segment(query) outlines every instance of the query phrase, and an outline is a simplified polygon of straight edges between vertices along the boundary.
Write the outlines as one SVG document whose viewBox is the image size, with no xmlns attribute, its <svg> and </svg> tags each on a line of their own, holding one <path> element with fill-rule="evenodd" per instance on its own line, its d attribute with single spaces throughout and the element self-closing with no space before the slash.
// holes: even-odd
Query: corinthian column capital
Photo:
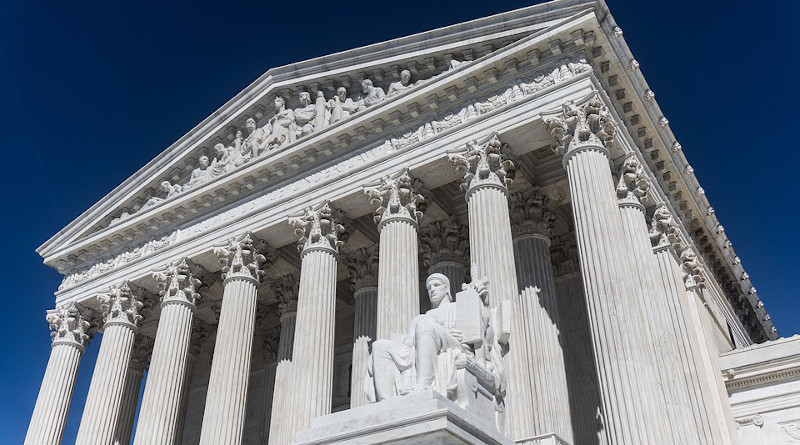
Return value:
<svg viewBox="0 0 800 445">
<path fill-rule="evenodd" d="M 441 221 L 435 221 L 422 229 L 419 237 L 424 265 L 428 267 L 443 262 L 454 262 L 465 266 L 469 264 L 469 232 L 466 224 L 461 224 L 456 216 L 451 216 Z"/>
<path fill-rule="evenodd" d="M 378 287 L 379 263 L 379 255 L 376 244 L 368 248 L 361 248 L 357 249 L 346 258 L 345 264 L 348 270 L 354 292 L 355 291 L 366 288 L 374 287 Z"/>
<path fill-rule="evenodd" d="M 141 290 L 136 286 L 131 283 L 126 281 L 120 285 L 112 285 L 108 293 L 97 296 L 103 310 L 104 329 L 111 325 L 126 325 L 135 330 L 142 319 L 141 311 L 144 305 L 142 301 L 143 297 Z"/>
<path fill-rule="evenodd" d="M 46 319 L 50 326 L 53 346 L 60 344 L 65 344 L 74 346 L 82 352 L 84 351 L 84 347 L 90 340 L 89 330 L 90 326 L 88 319 L 89 316 L 86 310 L 74 303 L 70 303 L 47 311 Z"/>
<path fill-rule="evenodd" d="M 555 139 L 555 147 L 558 154 L 565 155 L 564 163 L 576 152 L 588 147 L 605 149 L 611 146 L 616 132 L 616 125 L 607 107 L 596 93 L 584 105 L 578 105 L 573 101 L 569 101 L 562 106 L 561 112 L 553 116 L 544 117 L 543 121 L 547 125 Z"/>
<path fill-rule="evenodd" d="M 256 239 L 250 233 L 246 233 L 237 237 L 229 239 L 227 245 L 214 248 L 214 253 L 218 256 L 220 264 L 222 265 L 222 276 L 225 281 L 233 279 L 242 279 L 251 280 L 257 283 L 259 282 L 264 273 L 263 268 L 275 259 L 272 255 L 266 256 L 266 243 L 260 241 Z"/>
<path fill-rule="evenodd" d="M 374 219 L 380 229 L 386 222 L 392 219 L 403 219 L 418 225 L 422 217 L 426 200 L 421 193 L 422 185 L 420 180 L 412 177 L 407 168 L 394 175 L 387 175 L 381 178 L 378 184 L 364 187 L 364 191 L 369 197 L 372 204 L 377 206 L 374 215 Z"/>
<path fill-rule="evenodd" d="M 312 250 L 326 250 L 336 253 L 348 234 L 341 222 L 343 218 L 343 212 L 332 207 L 329 201 L 325 201 L 315 207 L 308 207 L 299 215 L 288 219 L 298 237 L 298 248 L 302 255 Z"/>
<path fill-rule="evenodd" d="M 193 308 L 201 296 L 197 291 L 201 285 L 201 281 L 195 276 L 202 271 L 200 266 L 196 266 L 184 258 L 181 260 L 166 266 L 161 270 L 153 272 L 153 276 L 157 282 L 162 306 L 173 303 L 188 305 Z"/>
<path fill-rule="evenodd" d="M 620 168 L 618 176 L 619 178 L 616 190 L 620 205 L 631 205 L 641 206 L 647 203 L 650 198 L 650 193 L 651 181 L 644 172 L 643 167 L 636 157 L 630 156 L 625 160 Z"/>
<path fill-rule="evenodd" d="M 649 231 L 649 235 L 651 243 L 654 249 L 659 249 L 667 247 L 672 247 L 677 249 L 681 243 L 678 225 L 669 209 L 666 205 L 662 204 L 655 211 L 651 220 Z"/>
<path fill-rule="evenodd" d="M 683 275 L 684 283 L 687 289 L 694 290 L 704 287 L 704 283 L 705 279 L 702 274 L 702 267 L 695 253 L 691 247 L 685 245 L 685 247 L 680 254 L 680 262 Z"/>
<path fill-rule="evenodd" d="M 498 188 L 506 192 L 513 179 L 515 171 L 513 162 L 508 157 L 509 149 L 508 145 L 501 142 L 496 132 L 483 142 L 472 141 L 467 144 L 466 151 L 460 154 L 450 154 L 449 158 L 456 168 L 457 172 L 462 173 L 464 177 L 461 187 L 466 191 L 468 197 L 474 190 L 484 187 Z"/>
<path fill-rule="evenodd" d="M 296 274 L 286 274 L 274 282 L 273 282 L 271 287 L 275 293 L 278 304 L 281 317 L 289 313 L 294 313 L 297 311 L 299 278 Z"/>
<path fill-rule="evenodd" d="M 512 224 L 512 235 L 516 238 L 526 234 L 541 235 L 549 239 L 551 234 L 556 217 L 550 207 L 550 198 L 536 189 L 532 194 L 515 193 L 511 195 L 510 202 L 510 216 Z"/>
</svg>

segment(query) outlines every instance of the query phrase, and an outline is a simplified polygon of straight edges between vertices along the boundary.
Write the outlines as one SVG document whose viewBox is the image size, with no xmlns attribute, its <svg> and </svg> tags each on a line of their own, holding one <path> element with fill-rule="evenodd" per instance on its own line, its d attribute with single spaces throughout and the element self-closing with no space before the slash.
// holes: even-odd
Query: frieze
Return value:
<svg viewBox="0 0 800 445">
<path fill-rule="evenodd" d="M 382 143 L 356 156 L 339 162 L 320 171 L 310 174 L 291 183 L 229 209 L 203 221 L 175 231 L 157 240 L 152 240 L 130 251 L 124 252 L 108 260 L 81 271 L 67 275 L 59 287 L 59 291 L 67 289 L 174 244 L 195 236 L 266 207 L 283 199 L 309 189 L 318 184 L 338 178 L 352 171 L 389 156 L 393 153 L 430 138 L 446 130 L 470 123 L 482 115 L 508 104 L 520 101 L 546 88 L 565 81 L 579 74 L 591 71 L 592 67 L 582 56 L 571 59 L 564 59 L 557 68 L 541 71 L 507 88 L 501 94 L 492 94 L 484 100 L 475 101 L 464 107 L 459 112 L 449 114 L 443 118 L 430 121 L 420 127 L 409 140 L 404 137 L 387 139 Z M 425 127 L 438 129 L 430 133 L 419 131 Z M 453 124 L 454 116 L 461 116 Z M 474 108 L 475 114 L 467 111 Z"/>
</svg>

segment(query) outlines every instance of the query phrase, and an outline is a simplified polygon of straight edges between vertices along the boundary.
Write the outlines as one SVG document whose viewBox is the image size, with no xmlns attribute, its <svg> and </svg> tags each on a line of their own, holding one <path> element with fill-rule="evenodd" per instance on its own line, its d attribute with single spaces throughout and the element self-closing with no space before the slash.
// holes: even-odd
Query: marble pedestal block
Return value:
<svg viewBox="0 0 800 445">
<path fill-rule="evenodd" d="M 356 444 L 405 444 L 409 445 L 436 444 L 512 445 L 513 441 L 499 432 L 493 424 L 472 413 L 468 412 L 435 391 L 430 390 L 412 393 L 357 408 L 320 417 L 313 420 L 309 429 L 299 434 L 297 443 L 306 445 L 337 444 L 341 443 Z"/>
</svg>

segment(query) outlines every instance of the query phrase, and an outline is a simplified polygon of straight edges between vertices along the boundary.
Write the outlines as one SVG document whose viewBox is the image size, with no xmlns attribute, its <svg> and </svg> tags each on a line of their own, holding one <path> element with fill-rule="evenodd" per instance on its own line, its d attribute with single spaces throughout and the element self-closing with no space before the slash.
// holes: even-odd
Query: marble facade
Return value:
<svg viewBox="0 0 800 445">
<path fill-rule="evenodd" d="M 60 444 L 80 358 L 93 334 L 103 334 L 76 444 L 210 444 L 374 443 L 390 439 L 421 444 L 419 433 L 441 443 L 612 444 L 740 444 L 741 417 L 755 412 L 730 394 L 730 377 L 720 371 L 745 366 L 731 356 L 779 336 L 647 84 L 605 3 L 588 0 L 556 1 L 270 70 L 38 249 L 46 264 L 65 276 L 47 318 L 53 333 L 53 346 L 25 444 Z M 395 389 L 373 379 L 375 368 L 409 381 Z M 404 397 L 417 402 L 421 411 L 400 409 Z M 444 288 L 434 291 L 429 276 L 446 277 Z M 149 377 L 138 401 L 144 372 Z"/>
</svg>

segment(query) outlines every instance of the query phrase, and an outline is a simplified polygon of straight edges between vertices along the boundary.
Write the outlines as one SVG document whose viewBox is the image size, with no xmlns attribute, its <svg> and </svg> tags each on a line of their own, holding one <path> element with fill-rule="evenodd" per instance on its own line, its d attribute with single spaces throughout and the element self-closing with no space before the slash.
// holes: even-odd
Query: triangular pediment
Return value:
<svg viewBox="0 0 800 445">
<path fill-rule="evenodd" d="M 115 246 L 132 245 L 167 234 L 158 230 L 199 211 L 187 202 L 189 196 L 203 208 L 217 207 L 297 169 L 307 159 L 295 157 L 272 170 L 269 180 L 255 174 L 244 189 L 214 190 L 211 184 L 219 183 L 264 158 L 275 156 L 312 137 L 341 132 L 356 117 L 371 112 L 381 116 L 356 129 L 355 135 L 342 134 L 330 141 L 323 142 L 315 151 L 318 158 L 364 139 L 359 133 L 392 132 L 403 118 L 397 110 L 382 115 L 380 109 L 395 106 L 421 87 L 457 77 L 472 63 L 530 36 L 544 32 L 590 10 L 596 3 L 583 1 L 557 1 L 468 22 L 281 67 L 270 70 L 45 243 L 38 250 L 47 263 L 64 272 L 82 266 L 80 256 L 101 257 L 119 250 Z M 409 104 L 401 113 L 417 114 L 418 105 Z M 284 102 L 284 110 L 276 110 L 275 102 L 279 96 Z M 336 99 L 341 88 L 347 89 L 343 100 Z M 255 130 L 248 128 L 248 120 L 255 121 Z M 208 159 L 208 167 L 201 166 L 201 157 Z M 363 84 L 364 79 L 372 82 L 371 88 Z M 79 245 L 83 255 L 74 252 Z M 215 150 L 222 143 L 223 151 Z"/>
</svg>

